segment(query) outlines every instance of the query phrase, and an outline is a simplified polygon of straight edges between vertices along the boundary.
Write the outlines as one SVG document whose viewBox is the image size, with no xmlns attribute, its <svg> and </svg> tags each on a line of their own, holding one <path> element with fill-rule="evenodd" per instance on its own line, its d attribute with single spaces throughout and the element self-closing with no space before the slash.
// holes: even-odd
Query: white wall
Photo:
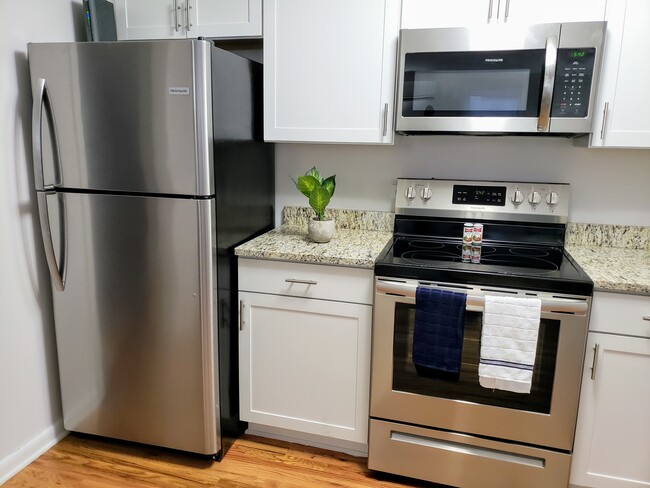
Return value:
<svg viewBox="0 0 650 488">
<path fill-rule="evenodd" d="M 30 121 L 31 99 L 26 43 L 32 42 L 80 40 L 83 26 L 81 0 L 0 0 L 0 158 L 0 459 L 0 484 L 63 435 L 53 326 L 50 282 L 43 256 L 40 233 L 37 227 L 31 152 Z"/>
<path fill-rule="evenodd" d="M 280 211 L 286 205 L 307 206 L 307 201 L 295 188 L 290 178 L 302 174 L 315 165 L 326 176 L 337 174 L 337 189 L 330 206 L 334 208 L 344 208 L 393 211 L 396 177 L 409 177 L 530 181 L 571 183 L 572 195 L 570 220 L 575 222 L 650 226 L 650 150 L 589 149 L 575 146 L 570 139 L 510 136 L 494 137 L 470 136 L 396 136 L 395 145 L 388 146 L 276 144 L 276 222 L 280 224 Z"/>
</svg>

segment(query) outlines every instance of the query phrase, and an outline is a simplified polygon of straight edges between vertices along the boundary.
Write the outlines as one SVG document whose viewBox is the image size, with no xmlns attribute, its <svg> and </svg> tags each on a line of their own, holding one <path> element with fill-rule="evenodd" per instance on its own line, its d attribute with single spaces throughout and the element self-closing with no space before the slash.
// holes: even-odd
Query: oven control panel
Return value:
<svg viewBox="0 0 650 488">
<path fill-rule="evenodd" d="M 502 182 L 426 179 L 405 179 L 399 178 L 397 182 L 395 202 L 395 214 L 439 217 L 485 219 L 509 219 L 521 221 L 564 223 L 568 220 L 570 193 L 570 184 L 558 183 Z"/>
</svg>

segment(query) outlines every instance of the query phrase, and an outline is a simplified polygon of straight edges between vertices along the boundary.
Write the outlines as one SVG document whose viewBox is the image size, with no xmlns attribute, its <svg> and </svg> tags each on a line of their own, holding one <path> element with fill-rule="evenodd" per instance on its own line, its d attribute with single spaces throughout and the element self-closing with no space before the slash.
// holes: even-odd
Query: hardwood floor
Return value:
<svg viewBox="0 0 650 488">
<path fill-rule="evenodd" d="M 79 435 L 71 434 L 5 483 L 4 487 L 89 487 L 93 488 L 120 487 L 192 487 L 196 486 L 285 488 L 344 487 L 432 487 L 437 485 L 371 472 L 366 468 L 366 459 L 316 448 L 245 435 L 236 441 L 220 463 L 196 456 L 169 450 Z"/>
</svg>

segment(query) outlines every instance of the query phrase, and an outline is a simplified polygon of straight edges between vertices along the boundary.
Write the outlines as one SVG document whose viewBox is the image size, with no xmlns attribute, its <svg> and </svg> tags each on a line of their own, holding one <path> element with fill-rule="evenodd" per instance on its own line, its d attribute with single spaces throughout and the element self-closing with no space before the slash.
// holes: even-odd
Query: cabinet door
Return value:
<svg viewBox="0 0 650 488">
<path fill-rule="evenodd" d="M 114 0 L 114 7 L 118 40 L 148 39 L 186 38 L 184 14 L 184 0 Z"/>
<path fill-rule="evenodd" d="M 399 22 L 399 0 L 310 0 L 265 0 L 264 5 L 264 138 L 269 141 L 335 142 L 342 143 L 393 143 L 392 121 L 397 41 Z"/>
<path fill-rule="evenodd" d="M 240 334 L 239 341 L 241 419 L 255 423 L 362 443 L 367 443 L 369 388 L 371 306 L 253 293 L 240 293 Z"/>
<path fill-rule="evenodd" d="M 401 28 L 406 29 L 452 27 L 458 27 L 474 25 L 483 25 L 496 20 L 499 0 L 402 0 L 402 13 Z"/>
<path fill-rule="evenodd" d="M 535 24 L 540 23 L 572 22 L 593 21 L 604 21 L 606 0 L 545 0 L 541 1 L 521 0 L 500 0 L 500 6 L 498 10 L 499 23 Z"/>
<path fill-rule="evenodd" d="M 595 106 L 593 132 L 590 142 L 591 147 L 613 147 L 650 148 L 650 92 L 647 88 L 650 84 L 650 63 L 647 62 L 650 43 L 650 30 L 648 26 L 650 19 L 650 2 L 646 0 L 620 0 L 608 2 L 606 19 L 608 23 L 603 56 L 598 102 Z"/>
<path fill-rule="evenodd" d="M 190 17 L 187 33 L 187 38 L 208 37 L 250 37 L 262 35 L 262 0 L 189 0 L 190 9 L 189 13 Z"/>
<path fill-rule="evenodd" d="M 587 345 L 586 363 L 584 368 L 579 411 L 570 480 L 572 485 L 596 488 L 637 488 L 650 486 L 650 389 L 647 382 L 650 377 L 650 339 L 595 333 L 590 333 Z"/>
</svg>

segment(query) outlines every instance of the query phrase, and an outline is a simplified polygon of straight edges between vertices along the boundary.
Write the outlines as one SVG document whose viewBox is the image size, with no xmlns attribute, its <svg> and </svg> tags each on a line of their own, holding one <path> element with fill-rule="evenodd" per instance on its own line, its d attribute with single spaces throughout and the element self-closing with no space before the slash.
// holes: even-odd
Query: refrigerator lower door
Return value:
<svg viewBox="0 0 650 488">
<path fill-rule="evenodd" d="M 213 199 L 182 199 L 71 193 L 60 193 L 46 197 L 55 250 L 66 251 L 66 281 L 64 291 L 54 290 L 55 323 L 65 429 L 205 454 L 216 454 L 220 448 L 217 377 L 215 357 L 214 312 L 214 272 Z M 65 225 L 59 225 L 63 215 Z"/>
</svg>

